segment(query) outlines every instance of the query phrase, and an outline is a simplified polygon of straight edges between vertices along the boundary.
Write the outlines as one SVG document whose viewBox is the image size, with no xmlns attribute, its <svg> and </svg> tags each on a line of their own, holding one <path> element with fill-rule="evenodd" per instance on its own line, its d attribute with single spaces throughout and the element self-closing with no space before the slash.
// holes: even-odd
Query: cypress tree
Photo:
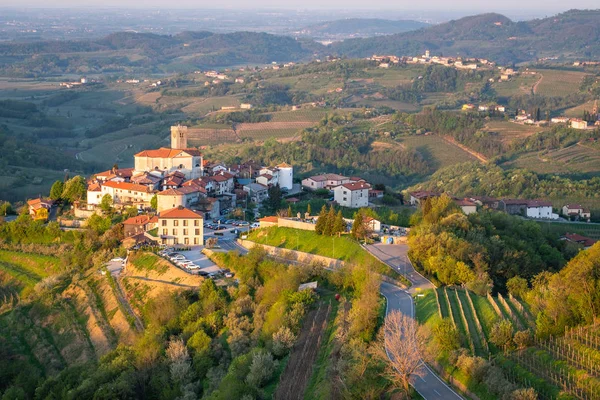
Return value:
<svg viewBox="0 0 600 400">
<path fill-rule="evenodd" d="M 341 210 L 337 213 L 335 220 L 333 230 L 333 234 L 344 233 L 346 228 L 346 226 Z"/>
<path fill-rule="evenodd" d="M 319 217 L 316 223 L 315 229 L 316 233 L 320 234 L 324 234 L 325 226 L 327 222 L 327 210 L 325 205 L 324 204 L 319 214 Z"/>
<path fill-rule="evenodd" d="M 334 231 L 335 217 L 336 219 L 335 211 L 332 205 L 330 208 L 327 214 L 326 221 L 324 229 L 324 235 L 331 236 L 335 233 Z"/>
</svg>

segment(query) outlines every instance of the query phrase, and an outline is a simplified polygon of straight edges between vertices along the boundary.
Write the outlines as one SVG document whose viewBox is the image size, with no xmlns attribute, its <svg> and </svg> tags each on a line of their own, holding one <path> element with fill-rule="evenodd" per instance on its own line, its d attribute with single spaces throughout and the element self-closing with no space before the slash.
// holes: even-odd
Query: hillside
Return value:
<svg viewBox="0 0 600 400">
<path fill-rule="evenodd" d="M 555 55 L 597 57 L 600 53 L 598 42 L 600 35 L 600 10 L 572 10 L 552 17 L 530 21 L 515 22 L 500 14 L 490 13 L 466 17 L 417 31 L 366 39 L 355 39 L 333 44 L 330 48 L 338 54 L 350 57 L 366 57 L 374 53 L 403 55 L 416 54 L 428 49 L 437 54 L 457 54 L 465 56 L 490 58 L 500 63 L 507 63 L 533 60 L 542 56 Z"/>
<path fill-rule="evenodd" d="M 297 32 L 300 35 L 315 38 L 334 38 L 357 37 L 366 37 L 406 32 L 428 27 L 430 24 L 412 20 L 397 20 L 351 18 L 324 22 L 308 26 Z"/>
</svg>

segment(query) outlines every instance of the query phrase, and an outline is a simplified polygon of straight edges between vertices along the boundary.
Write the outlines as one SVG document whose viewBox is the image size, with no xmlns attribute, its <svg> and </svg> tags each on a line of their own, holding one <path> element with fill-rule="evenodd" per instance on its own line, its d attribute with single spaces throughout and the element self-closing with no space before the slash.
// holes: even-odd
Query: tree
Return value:
<svg viewBox="0 0 600 400">
<path fill-rule="evenodd" d="M 107 193 L 102 198 L 100 203 L 100 207 L 103 211 L 107 213 L 111 211 L 113 203 L 113 200 L 111 195 Z"/>
<path fill-rule="evenodd" d="M 73 202 L 81 199 L 85 196 L 87 192 L 86 185 L 84 178 L 78 175 L 70 179 L 65 183 L 63 192 L 61 196 L 62 199 L 69 202 Z"/>
<path fill-rule="evenodd" d="M 271 186 L 268 190 L 268 197 L 264 204 L 269 212 L 274 213 L 280 209 L 281 205 L 282 197 L 282 193 L 280 188 L 278 184 Z"/>
<path fill-rule="evenodd" d="M 522 389 L 518 389 L 512 392 L 510 395 L 509 399 L 512 400 L 537 400 L 538 398 L 537 392 L 532 388 L 526 388 Z"/>
<path fill-rule="evenodd" d="M 527 280 L 523 278 L 518 276 L 514 276 L 507 281 L 506 285 L 509 293 L 516 297 L 523 298 L 526 293 L 527 293 L 528 289 L 528 284 Z"/>
<path fill-rule="evenodd" d="M 327 236 L 332 236 L 334 233 L 334 226 L 336 217 L 335 212 L 333 205 L 331 205 L 326 217 L 326 221 L 324 229 L 323 234 Z"/>
<path fill-rule="evenodd" d="M 419 343 L 417 335 L 416 323 L 414 319 L 401 313 L 396 309 L 387 315 L 385 319 L 384 328 L 383 353 L 387 355 L 386 360 L 387 365 L 386 374 L 393 383 L 401 387 L 404 392 L 409 396 L 411 379 L 417 376 L 423 376 L 423 364 L 419 352 Z"/>
<path fill-rule="evenodd" d="M 445 318 L 436 324 L 432 330 L 434 339 L 439 346 L 440 350 L 445 351 L 457 350 L 460 346 L 459 334 L 450 318 Z"/>
<path fill-rule="evenodd" d="M 259 388 L 269 381 L 273 375 L 278 364 L 278 362 L 273 359 L 273 355 L 269 352 L 265 351 L 260 351 L 253 355 L 252 362 L 250 366 L 250 370 L 246 378 L 246 382 L 250 385 L 256 388 Z"/>
<path fill-rule="evenodd" d="M 512 339 L 513 335 L 513 331 L 512 324 L 506 319 L 501 320 L 503 321 L 498 322 L 494 325 L 490 334 L 490 341 L 497 346 L 507 350 L 510 346 Z"/>
<path fill-rule="evenodd" d="M 327 209 L 325 205 L 324 204 L 320 212 L 316 223 L 315 228 L 316 233 L 320 234 L 324 233 L 327 222 L 327 215 L 328 217 Z"/>
<path fill-rule="evenodd" d="M 151 199 L 150 203 L 151 207 L 153 210 L 157 210 L 158 208 L 158 199 L 156 193 Z"/>
<path fill-rule="evenodd" d="M 343 218 L 343 216 L 341 210 L 339 210 L 335 218 L 334 224 L 333 227 L 333 234 L 344 233 L 346 230 L 346 224 Z"/>
<path fill-rule="evenodd" d="M 283 325 L 278 331 L 273 334 L 273 353 L 277 356 L 282 356 L 286 354 L 292 347 L 296 339 L 296 337 L 289 327 Z"/>
<path fill-rule="evenodd" d="M 53 200 L 60 200 L 64 190 L 64 185 L 63 181 L 58 180 L 56 181 L 55 181 L 50 190 L 50 192 L 49 197 Z"/>
<path fill-rule="evenodd" d="M 187 342 L 187 346 L 193 350 L 195 355 L 204 353 L 208 351 L 211 343 L 211 338 L 201 329 L 193 334 Z"/>
<path fill-rule="evenodd" d="M 307 207 L 307 211 L 306 211 L 309 216 L 313 215 L 312 214 L 312 211 L 310 203 L 308 203 Z"/>
<path fill-rule="evenodd" d="M 48 211 L 47 209 L 42 207 L 35 211 L 35 220 L 45 221 L 48 219 L 49 215 Z"/>
<path fill-rule="evenodd" d="M 352 236 L 358 240 L 363 239 L 366 237 L 367 233 L 367 229 L 365 225 L 365 221 L 363 213 L 359 211 L 359 212 L 356 213 L 352 227 L 351 232 Z"/>
<path fill-rule="evenodd" d="M 293 216 L 292 213 L 292 209 L 291 205 L 292 204 L 288 205 L 287 214 L 288 217 L 292 217 Z"/>
<path fill-rule="evenodd" d="M 170 341 L 166 351 L 167 356 L 171 362 L 170 369 L 172 378 L 176 383 L 184 384 L 188 383 L 191 379 L 192 372 L 190 358 L 188 351 L 182 339 L 175 339 Z"/>
<path fill-rule="evenodd" d="M 519 350 L 529 347 L 532 343 L 532 338 L 531 333 L 529 329 L 526 330 L 520 331 L 519 331 L 515 333 L 513 340 L 515 344 Z"/>
<path fill-rule="evenodd" d="M 12 213 L 13 211 L 11 203 L 7 201 L 0 203 L 0 216 L 6 216 Z"/>
</svg>

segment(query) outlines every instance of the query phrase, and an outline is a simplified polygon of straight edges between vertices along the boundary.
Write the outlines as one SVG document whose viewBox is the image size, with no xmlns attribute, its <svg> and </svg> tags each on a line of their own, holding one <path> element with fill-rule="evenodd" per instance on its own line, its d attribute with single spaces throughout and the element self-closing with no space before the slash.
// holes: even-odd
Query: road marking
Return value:
<svg viewBox="0 0 600 400">
<path fill-rule="evenodd" d="M 427 382 L 426 381 L 423 377 L 419 376 L 419 377 L 423 382 Z"/>
<path fill-rule="evenodd" d="M 441 397 L 441 395 L 437 390 L 433 389 L 436 394 Z"/>
</svg>

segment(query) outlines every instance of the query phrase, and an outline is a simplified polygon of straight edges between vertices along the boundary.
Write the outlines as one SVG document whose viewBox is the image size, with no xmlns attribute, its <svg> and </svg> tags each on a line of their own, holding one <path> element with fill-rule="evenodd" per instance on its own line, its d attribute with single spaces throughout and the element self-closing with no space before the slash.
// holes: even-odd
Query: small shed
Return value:
<svg viewBox="0 0 600 400">
<path fill-rule="evenodd" d="M 318 284 L 317 280 L 312 282 L 304 283 L 299 286 L 298 291 L 310 290 L 315 291 L 316 291 Z"/>
</svg>

